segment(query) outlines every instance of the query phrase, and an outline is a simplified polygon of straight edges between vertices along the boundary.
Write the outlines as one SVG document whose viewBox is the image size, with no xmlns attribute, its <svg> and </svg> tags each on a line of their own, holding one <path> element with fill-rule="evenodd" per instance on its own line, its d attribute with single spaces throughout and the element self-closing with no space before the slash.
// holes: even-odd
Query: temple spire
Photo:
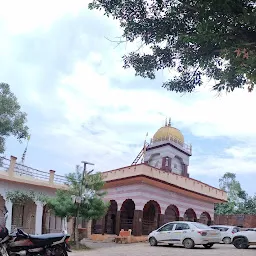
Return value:
<svg viewBox="0 0 256 256">
<path fill-rule="evenodd" d="M 171 118 L 169 118 L 168 126 L 171 126 Z"/>
</svg>

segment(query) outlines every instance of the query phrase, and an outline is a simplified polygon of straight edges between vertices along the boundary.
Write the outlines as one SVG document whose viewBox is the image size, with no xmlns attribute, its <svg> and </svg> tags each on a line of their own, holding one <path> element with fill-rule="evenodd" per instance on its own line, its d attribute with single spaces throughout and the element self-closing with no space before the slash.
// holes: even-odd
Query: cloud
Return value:
<svg viewBox="0 0 256 256">
<path fill-rule="evenodd" d="M 151 136 L 164 122 L 165 116 L 170 116 L 174 125 L 188 135 L 185 139 L 193 142 L 193 153 L 189 170 L 192 176 L 201 175 L 216 177 L 227 171 L 239 173 L 255 173 L 253 161 L 256 151 L 256 123 L 251 113 L 255 103 L 255 93 L 238 90 L 231 94 L 218 97 L 209 89 L 212 82 L 206 81 L 204 86 L 195 93 L 182 96 L 177 94 L 165 91 L 161 86 L 163 80 L 174 73 L 158 72 L 156 80 L 143 79 L 135 76 L 132 69 L 126 70 L 122 68 L 122 55 L 137 47 L 133 45 L 122 45 L 118 47 L 106 38 L 113 39 L 122 33 L 116 22 L 104 17 L 100 13 L 86 10 L 87 1 L 77 1 L 73 4 L 69 1 L 55 2 L 46 1 L 40 4 L 24 0 L 15 13 L 10 11 L 14 2 L 10 1 L 0 11 L 0 31 L 3 35 L 1 44 L 6 47 L 0 50 L 2 79 L 11 84 L 12 88 L 25 110 L 29 115 L 29 124 L 32 135 L 27 158 L 27 164 L 44 169 L 54 169 L 61 173 L 70 171 L 73 166 L 83 160 L 93 161 L 98 169 L 103 171 L 131 164 L 131 163 L 142 148 L 146 132 Z M 12 140 L 8 147 L 8 153 L 20 156 L 24 148 Z"/>
</svg>

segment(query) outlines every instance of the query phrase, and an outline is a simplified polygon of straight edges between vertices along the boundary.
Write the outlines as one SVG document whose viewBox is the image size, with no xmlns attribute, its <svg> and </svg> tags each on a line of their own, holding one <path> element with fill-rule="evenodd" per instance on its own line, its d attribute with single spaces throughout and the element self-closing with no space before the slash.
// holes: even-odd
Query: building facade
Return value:
<svg viewBox="0 0 256 256">
<path fill-rule="evenodd" d="M 4 219 L 5 207 L 8 211 L 8 216 L 6 222 L 6 226 L 9 230 L 13 230 L 16 228 L 20 228 L 29 233 L 34 234 L 57 232 L 60 232 L 67 227 L 66 220 L 62 220 L 51 213 L 43 203 L 39 201 L 29 201 L 25 203 L 17 203 L 13 204 L 10 200 L 7 200 L 7 195 L 8 191 L 26 191 L 31 190 L 37 193 L 42 193 L 48 196 L 54 196 L 56 189 L 66 188 L 64 185 L 65 177 L 56 175 L 54 171 L 44 172 L 16 163 L 17 158 L 12 156 L 10 160 L 3 157 L 0 158 L 1 163 L 0 168 L 0 224 L 4 224 Z"/>
<path fill-rule="evenodd" d="M 227 194 L 223 191 L 191 178 L 188 170 L 190 158 L 192 154 L 192 146 L 184 143 L 184 137 L 178 129 L 172 126 L 170 120 L 155 133 L 149 144 L 145 144 L 142 151 L 143 163 L 138 164 L 138 156 L 131 166 L 120 168 L 102 173 L 105 182 L 104 189 L 107 193 L 104 199 L 110 206 L 105 216 L 99 220 L 93 220 L 91 226 L 87 224 L 87 229 L 96 234 L 118 234 L 121 229 L 132 229 L 132 234 L 136 236 L 147 235 L 153 230 L 167 222 L 178 220 L 198 221 L 208 225 L 214 221 L 214 204 L 227 201 Z M 30 190 L 50 196 L 54 196 L 56 189 L 66 189 L 65 182 L 65 177 L 58 175 L 53 171 L 43 172 L 17 163 L 15 157 L 8 159 L 0 157 L 0 224 L 4 217 L 4 206 L 9 210 L 6 226 L 10 230 L 21 227 L 25 232 L 37 234 L 53 232 L 58 232 L 68 229 L 72 234 L 72 230 L 67 228 L 73 225 L 53 215 L 42 202 L 32 201 L 25 204 L 12 204 L 7 198 L 8 191 L 20 190 L 25 191 Z"/>
<path fill-rule="evenodd" d="M 210 226 L 214 219 L 214 204 L 227 201 L 227 196 L 225 192 L 196 180 L 190 178 L 188 173 L 189 159 L 192 154 L 192 146 L 184 143 L 184 137 L 178 129 L 172 126 L 170 121 L 157 131 L 151 140 L 149 144 L 145 144 L 143 151 L 144 159 L 144 164 L 137 164 L 135 160 L 132 165 L 103 173 L 107 193 L 105 200 L 111 203 L 108 212 L 105 217 L 99 220 L 94 220 L 92 224 L 92 232 L 100 234 L 118 234 L 121 229 L 132 229 L 132 234 L 137 236 L 144 235 L 148 235 L 151 231 L 168 222 L 178 220 L 199 221 Z"/>
</svg>

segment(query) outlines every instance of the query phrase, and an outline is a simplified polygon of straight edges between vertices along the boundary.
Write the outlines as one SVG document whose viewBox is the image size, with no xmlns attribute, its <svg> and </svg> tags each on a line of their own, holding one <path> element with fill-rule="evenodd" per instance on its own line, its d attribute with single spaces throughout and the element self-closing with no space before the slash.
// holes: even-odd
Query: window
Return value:
<svg viewBox="0 0 256 256">
<path fill-rule="evenodd" d="M 166 225 L 159 229 L 158 232 L 169 231 L 171 231 L 173 228 L 174 224 L 166 224 Z"/>
<path fill-rule="evenodd" d="M 185 223 L 179 223 L 177 224 L 176 225 L 175 231 L 176 230 L 186 230 L 190 229 L 189 225 Z"/>
<path fill-rule="evenodd" d="M 233 228 L 232 232 L 233 234 L 239 232 L 241 230 L 237 227 L 235 228 Z"/>
</svg>

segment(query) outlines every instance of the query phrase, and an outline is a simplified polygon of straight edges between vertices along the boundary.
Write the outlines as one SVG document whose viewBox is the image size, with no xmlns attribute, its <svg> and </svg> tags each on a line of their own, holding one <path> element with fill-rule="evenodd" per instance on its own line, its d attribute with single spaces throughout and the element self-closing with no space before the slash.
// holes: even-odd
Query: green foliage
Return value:
<svg viewBox="0 0 256 256">
<path fill-rule="evenodd" d="M 216 80 L 216 85 L 212 88 L 217 91 L 225 90 L 229 92 L 237 88 L 243 88 L 246 84 L 251 91 L 256 82 L 256 5 L 250 0 L 200 0 L 196 1 L 192 0 L 125 0 L 92 0 L 88 8 L 103 10 L 107 16 L 111 16 L 120 21 L 120 25 L 123 30 L 124 41 L 133 42 L 140 39 L 142 45 L 149 47 L 151 52 L 143 53 L 135 51 L 123 57 L 125 68 L 133 67 L 137 75 L 147 78 L 154 79 L 157 70 L 173 68 L 179 73 L 162 85 L 168 90 L 178 92 L 191 92 L 197 87 L 201 85 L 203 75 Z"/>
<path fill-rule="evenodd" d="M 220 180 L 219 178 L 219 184 L 220 188 L 227 192 L 228 198 L 228 202 L 226 203 L 216 204 L 215 207 L 215 213 L 220 215 L 239 214 L 256 214 L 256 196 L 250 197 L 241 187 L 240 182 L 236 180 L 236 175 L 233 173 L 226 172 Z"/>
<path fill-rule="evenodd" d="M 8 84 L 4 83 L 0 83 L 0 153 L 3 153 L 5 149 L 5 139 L 12 135 L 16 137 L 20 142 L 23 139 L 28 137 L 28 128 L 26 125 L 27 120 L 26 117 L 26 113 L 20 111 L 20 107 L 21 108 L 17 100 L 16 96 L 12 93 Z"/>
<path fill-rule="evenodd" d="M 83 178 L 82 171 L 77 167 L 75 172 L 67 175 L 67 180 L 68 190 L 57 190 L 55 198 L 49 198 L 47 202 L 49 208 L 53 210 L 56 216 L 63 217 L 81 217 L 88 220 L 91 219 L 97 219 L 105 215 L 108 205 L 101 198 L 106 194 L 102 191 L 104 184 L 104 182 L 100 173 L 93 174 L 87 175 Z M 72 196 L 79 196 L 82 194 L 85 196 L 80 204 L 77 204 L 72 201 Z M 84 192 L 85 190 L 89 191 L 89 194 Z M 93 190 L 96 194 L 90 194 Z"/>
<path fill-rule="evenodd" d="M 25 204 L 28 202 L 33 202 L 37 201 L 44 202 L 48 199 L 47 198 L 43 193 L 37 193 L 31 190 L 27 191 L 15 190 L 13 191 L 8 191 L 7 194 L 7 200 L 11 201 L 14 204 Z"/>
</svg>

